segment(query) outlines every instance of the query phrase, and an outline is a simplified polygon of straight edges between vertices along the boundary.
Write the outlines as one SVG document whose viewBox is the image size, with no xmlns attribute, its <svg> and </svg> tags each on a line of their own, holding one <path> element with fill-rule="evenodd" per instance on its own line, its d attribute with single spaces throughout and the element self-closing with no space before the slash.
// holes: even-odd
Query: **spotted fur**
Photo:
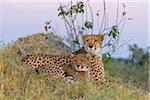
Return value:
<svg viewBox="0 0 150 100">
<path fill-rule="evenodd" d="M 102 46 L 103 37 L 105 37 L 101 34 L 97 35 L 84 35 L 83 38 L 84 45 L 83 48 L 82 48 L 76 52 L 75 52 L 73 56 L 69 55 L 67 56 L 57 55 L 53 55 L 39 54 L 27 55 L 22 61 L 22 65 L 29 67 L 36 68 L 42 67 L 44 68 L 46 73 L 51 77 L 55 78 L 58 77 L 62 77 L 71 76 L 76 79 L 79 79 L 87 77 L 88 78 L 91 80 L 98 82 L 99 82 L 105 79 L 105 73 L 104 66 L 102 60 L 102 58 L 99 53 Z M 44 67 L 47 66 L 49 67 Z"/>
</svg>

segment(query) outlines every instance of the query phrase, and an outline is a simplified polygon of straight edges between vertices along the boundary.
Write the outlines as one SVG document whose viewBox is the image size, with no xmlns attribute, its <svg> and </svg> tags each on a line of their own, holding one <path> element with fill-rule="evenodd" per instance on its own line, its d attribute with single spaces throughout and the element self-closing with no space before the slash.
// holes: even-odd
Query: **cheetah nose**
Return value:
<svg viewBox="0 0 150 100">
<path fill-rule="evenodd" d="M 92 48 L 94 46 L 91 45 L 88 47 Z"/>
</svg>

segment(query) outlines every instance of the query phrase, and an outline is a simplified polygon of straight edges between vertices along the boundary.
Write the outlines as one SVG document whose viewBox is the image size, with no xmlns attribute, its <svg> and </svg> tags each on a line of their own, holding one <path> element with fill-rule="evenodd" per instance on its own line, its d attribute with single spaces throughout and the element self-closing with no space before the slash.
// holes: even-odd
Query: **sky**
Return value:
<svg viewBox="0 0 150 100">
<path fill-rule="evenodd" d="M 43 0 L 39 1 L 40 0 L 31 0 L 33 1 L 25 0 L 0 0 L 0 40 L 3 40 L 2 39 L 6 42 L 8 42 L 12 40 L 16 40 L 18 37 L 22 37 L 35 33 L 43 32 L 44 30 L 43 26 L 46 21 L 51 20 L 52 20 L 52 24 L 58 35 L 63 36 L 64 36 L 66 32 L 65 31 L 63 21 L 57 16 L 58 14 L 57 9 L 59 5 L 58 1 Z M 134 19 L 130 21 L 126 21 L 126 23 L 123 32 L 121 33 L 120 40 L 120 44 L 124 42 L 125 41 L 132 40 L 127 44 L 132 44 L 136 43 L 139 46 L 145 48 L 148 46 L 148 4 L 146 0 L 129 0 L 131 1 L 124 0 L 125 1 L 127 13 L 127 18 L 132 18 Z M 109 17 L 108 15 L 109 25 L 113 24 L 116 17 L 116 0 L 106 0 L 107 4 L 108 11 Z M 127 45 L 125 45 L 113 55 L 116 57 L 128 57 L 129 52 L 128 51 Z M 102 8 L 102 0 L 91 0 L 92 2 L 90 3 L 94 12 L 98 11 L 96 10 Z M 95 24 L 95 32 L 94 30 L 95 34 L 98 27 L 98 25 Z M 123 2 L 124 1 L 120 0 L 120 7 Z M 120 8 L 120 13 L 122 9 Z M 95 16 L 94 19 L 96 20 Z"/>
</svg>

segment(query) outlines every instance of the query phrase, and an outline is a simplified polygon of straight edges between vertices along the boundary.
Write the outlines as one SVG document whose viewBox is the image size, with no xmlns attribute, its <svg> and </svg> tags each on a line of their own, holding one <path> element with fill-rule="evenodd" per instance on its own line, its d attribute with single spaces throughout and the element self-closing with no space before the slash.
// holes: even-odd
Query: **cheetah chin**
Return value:
<svg viewBox="0 0 150 100">
<path fill-rule="evenodd" d="M 101 53 L 100 55 L 101 48 L 96 48 L 92 47 L 94 48 L 86 47 L 85 50 L 86 52 L 99 56 L 101 56 Z"/>
</svg>

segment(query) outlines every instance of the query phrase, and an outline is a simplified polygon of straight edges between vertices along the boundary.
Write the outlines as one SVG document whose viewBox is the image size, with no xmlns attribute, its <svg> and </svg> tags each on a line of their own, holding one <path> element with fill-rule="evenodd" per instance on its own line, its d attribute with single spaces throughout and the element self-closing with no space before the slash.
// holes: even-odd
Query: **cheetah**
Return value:
<svg viewBox="0 0 150 100">
<path fill-rule="evenodd" d="M 67 76 L 72 76 L 75 80 L 84 79 L 82 78 L 87 78 L 93 81 L 94 82 L 99 83 L 99 82 L 101 83 L 106 81 L 107 83 L 107 80 L 105 78 L 105 73 L 104 66 L 102 60 L 103 59 L 99 56 L 94 55 L 90 54 L 89 54 L 88 58 L 85 58 L 84 56 L 84 60 L 88 61 L 88 63 L 86 62 L 87 63 L 83 62 L 78 62 L 74 61 L 73 63 L 74 63 L 73 65 L 71 64 L 68 65 L 63 68 L 63 70 L 69 75 Z M 79 68 L 74 68 L 79 64 L 81 63 L 85 63 L 84 66 L 88 66 L 86 70 L 79 70 L 82 68 L 77 69 Z"/>
<path fill-rule="evenodd" d="M 99 82 L 100 81 L 104 79 L 105 79 L 105 74 L 104 67 L 103 65 L 101 56 L 99 54 L 101 46 L 102 48 L 102 43 L 104 36 L 105 35 L 100 34 L 98 35 L 84 35 L 83 38 L 83 43 L 84 41 L 83 48 L 82 48 L 76 52 L 75 52 L 73 56 L 67 55 L 69 56 L 53 55 L 39 54 L 27 55 L 22 61 L 22 65 L 23 65 L 34 68 L 38 68 L 42 66 L 50 66 L 46 68 L 46 72 L 52 77 L 58 77 L 60 76 L 65 77 L 66 73 L 68 75 L 70 75 L 77 79 L 79 78 L 86 77 L 87 75 L 87 73 L 89 78 L 90 77 L 91 80 Z M 85 57 L 86 55 L 90 55 L 90 57 Z"/>
<path fill-rule="evenodd" d="M 23 59 L 22 60 L 22 65 L 26 67 L 29 67 L 39 70 L 39 69 L 44 71 L 49 76 L 53 78 L 66 77 L 67 75 L 67 70 L 69 70 L 69 67 L 66 66 L 73 66 L 73 68 L 75 68 L 74 72 L 72 71 L 74 73 L 78 72 L 79 69 L 80 73 L 84 72 L 83 73 L 88 70 L 90 66 L 89 66 L 90 64 L 88 60 L 89 59 L 88 55 L 87 55 L 80 53 L 79 54 L 73 55 L 69 56 L 71 55 L 66 56 L 56 55 L 37 54 L 33 55 L 28 55 Z M 71 67 L 70 68 L 71 70 Z"/>
<path fill-rule="evenodd" d="M 72 57 L 71 59 L 71 63 L 65 64 L 61 66 L 57 67 L 59 66 L 55 66 L 51 65 L 47 67 L 44 67 L 45 72 L 44 70 L 44 72 L 50 77 L 54 79 L 54 78 L 56 79 L 61 77 L 61 78 L 65 79 L 65 82 L 68 83 L 73 83 L 73 82 L 87 77 L 88 73 L 87 72 L 90 68 L 90 63 L 88 59 L 89 59 L 89 55 L 87 55 L 80 53 L 82 54 L 78 54 Z M 76 70 L 80 69 L 80 71 L 78 71 Z M 42 69 L 43 71 L 43 68 Z"/>
<path fill-rule="evenodd" d="M 88 77 L 88 72 L 90 69 L 91 68 L 90 59 L 91 58 L 90 55 L 81 53 L 76 54 L 73 58 L 73 63 L 68 64 L 63 66 L 63 71 L 65 71 L 65 74 L 66 72 L 68 76 L 71 76 L 76 80 L 82 79 Z"/>
<path fill-rule="evenodd" d="M 100 83 L 111 82 L 105 79 L 105 73 L 104 66 L 102 61 L 102 57 L 100 53 L 100 51 L 102 47 L 102 43 L 103 41 L 104 35 L 100 34 L 98 35 L 84 35 L 83 37 L 83 41 L 84 43 L 83 48 L 82 48 L 74 53 L 75 54 L 89 54 L 90 57 L 86 60 L 89 61 L 90 64 L 89 67 L 90 68 L 88 72 L 87 70 L 87 73 L 86 72 L 82 72 L 83 70 L 78 69 L 71 67 L 69 68 L 68 66 L 68 70 L 65 70 L 67 73 L 78 79 L 84 77 L 84 79 L 87 75 L 85 74 L 90 73 L 88 75 L 88 76 L 90 79 L 97 83 L 102 82 Z M 73 73 L 74 70 L 75 70 L 77 71 Z M 77 62 L 76 63 L 77 65 Z"/>
</svg>

